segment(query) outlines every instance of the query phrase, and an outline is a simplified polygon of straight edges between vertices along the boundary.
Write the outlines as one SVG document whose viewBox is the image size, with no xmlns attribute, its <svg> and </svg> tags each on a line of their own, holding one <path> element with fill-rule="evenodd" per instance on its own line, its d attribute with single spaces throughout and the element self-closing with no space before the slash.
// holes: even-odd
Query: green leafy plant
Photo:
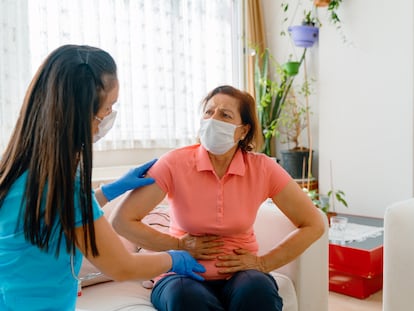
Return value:
<svg viewBox="0 0 414 311">
<path fill-rule="evenodd" d="M 272 147 L 272 140 L 278 133 L 278 125 L 286 121 L 279 121 L 285 104 L 290 97 L 290 91 L 297 74 L 291 74 L 273 58 L 268 49 L 265 49 L 263 53 L 259 55 L 257 47 L 255 49 L 254 79 L 256 103 L 260 124 L 261 124 L 264 144 L 262 152 L 270 156 L 275 156 Z M 316 8 L 312 5 L 312 9 L 305 9 L 303 12 L 302 24 L 311 25 L 318 27 L 322 25 L 317 16 Z M 336 12 L 342 0 L 333 0 L 328 8 L 333 22 L 341 22 Z M 281 36 L 286 35 L 285 27 L 288 21 L 287 13 L 290 5 L 286 2 L 281 2 L 281 8 L 284 14 L 282 21 L 282 27 Z M 307 91 L 304 90 L 302 94 L 308 102 L 309 90 L 309 85 L 306 75 L 303 89 L 307 88 Z M 307 48 L 304 48 L 301 58 L 296 62 L 299 69 L 304 62 Z M 309 122 L 309 108 L 307 105 L 306 111 L 299 107 L 297 111 L 302 118 L 304 114 L 308 114 L 308 118 L 307 122 Z M 296 123 L 297 128 L 303 130 L 303 126 Z M 301 122 L 304 120 L 299 118 L 295 121 Z M 299 143 L 297 140 L 293 139 L 294 143 Z M 309 127 L 309 124 L 304 125 Z M 291 55 L 289 59 L 291 62 Z"/>
<path fill-rule="evenodd" d="M 287 100 L 286 100 L 279 117 L 277 124 L 277 136 L 280 142 L 294 145 L 290 149 L 299 150 L 307 149 L 301 141 L 301 135 L 304 129 L 308 127 L 309 123 L 310 106 L 306 104 L 305 98 L 312 93 L 310 82 L 307 78 L 302 84 L 298 92 L 296 92 L 293 88 L 290 89 Z M 298 93 L 299 96 L 295 95 Z"/>
<path fill-rule="evenodd" d="M 317 190 L 308 190 L 307 188 L 303 188 L 303 190 L 310 198 L 316 207 L 320 209 L 325 213 L 327 213 L 331 211 L 331 201 L 332 203 L 332 211 L 335 212 L 335 200 L 342 204 L 346 207 L 348 207 L 348 204 L 345 198 L 345 194 L 344 191 L 340 190 L 332 190 L 328 191 L 327 195 L 325 195 L 319 194 Z"/>
<path fill-rule="evenodd" d="M 304 17 L 302 20 L 302 25 L 312 26 L 315 27 L 319 27 L 322 25 L 319 19 L 314 15 L 312 10 L 304 10 Z"/>
<path fill-rule="evenodd" d="M 342 25 L 342 21 L 338 14 L 338 10 L 343 0 L 331 0 L 327 7 L 328 17 L 329 20 L 331 24 L 335 26 L 336 30 L 339 32 L 340 36 L 342 39 L 343 43 L 350 43 L 352 44 L 349 40 L 343 29 Z"/>
<path fill-rule="evenodd" d="M 342 2 L 342 0 L 331 0 L 329 4 L 328 3 L 327 11 L 329 12 L 329 16 L 331 21 L 334 25 L 338 25 L 342 22 L 341 21 L 338 15 L 337 10 L 339 9 L 340 5 Z"/>
<path fill-rule="evenodd" d="M 331 0 L 326 8 L 329 22 L 334 25 L 339 32 L 344 43 L 349 41 L 343 30 L 342 25 L 342 20 L 338 13 L 338 11 L 343 1 L 344 0 Z M 302 25 L 308 25 L 318 27 L 322 27 L 322 23 L 318 17 L 318 7 L 314 5 L 315 0 L 311 0 L 313 3 L 309 9 L 309 7 L 303 10 Z M 282 2 L 281 7 L 284 14 L 282 25 L 285 26 L 288 20 L 287 14 L 289 10 L 289 4 L 286 2 Z M 284 27 L 282 27 L 281 36 L 286 34 Z M 303 2 L 298 2 L 298 6 L 307 5 Z"/>
<path fill-rule="evenodd" d="M 348 207 L 348 204 L 345 198 L 345 194 L 344 191 L 340 190 L 332 190 L 328 191 L 327 195 L 330 200 L 327 202 L 331 201 L 332 203 L 333 211 L 335 211 L 335 200 L 342 204 L 346 207 Z"/>
<path fill-rule="evenodd" d="M 300 139 L 302 131 L 306 128 L 307 124 L 306 119 L 306 107 L 300 103 L 300 98 L 299 100 L 292 89 L 289 95 L 282 110 L 277 123 L 277 136 L 282 144 L 283 143 L 293 144 L 293 149 L 299 149 L 302 145 Z"/>
<path fill-rule="evenodd" d="M 307 194 L 312 201 L 315 206 L 320 209 L 325 213 L 327 213 L 329 209 L 329 202 L 327 205 L 325 201 L 320 200 L 317 190 L 308 190 L 308 188 L 303 188 L 302 190 Z"/>
<path fill-rule="evenodd" d="M 284 105 L 286 101 L 293 82 L 295 78 L 295 75 L 291 75 L 278 64 L 270 53 L 266 48 L 262 55 L 256 55 L 255 64 L 254 75 L 255 93 L 258 115 L 262 130 L 264 144 L 262 152 L 269 156 L 273 156 L 271 143 L 277 132 L 277 124 Z M 299 68 L 305 57 L 306 50 L 305 48 L 303 54 L 299 62 Z"/>
</svg>

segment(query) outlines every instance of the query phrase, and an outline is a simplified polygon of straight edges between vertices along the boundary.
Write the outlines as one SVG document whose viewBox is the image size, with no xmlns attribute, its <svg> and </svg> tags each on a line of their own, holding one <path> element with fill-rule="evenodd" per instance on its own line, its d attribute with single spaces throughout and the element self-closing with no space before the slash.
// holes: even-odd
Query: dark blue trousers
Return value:
<svg viewBox="0 0 414 311">
<path fill-rule="evenodd" d="M 175 275 L 170 275 L 158 281 L 152 291 L 151 297 L 151 301 L 155 308 L 160 311 L 245 311 L 259 310 L 262 311 L 281 311 L 283 306 L 282 298 L 278 295 L 278 287 L 273 277 L 268 274 L 260 272 L 256 270 L 239 271 L 228 280 L 217 280 L 200 282 L 185 276 Z"/>
</svg>

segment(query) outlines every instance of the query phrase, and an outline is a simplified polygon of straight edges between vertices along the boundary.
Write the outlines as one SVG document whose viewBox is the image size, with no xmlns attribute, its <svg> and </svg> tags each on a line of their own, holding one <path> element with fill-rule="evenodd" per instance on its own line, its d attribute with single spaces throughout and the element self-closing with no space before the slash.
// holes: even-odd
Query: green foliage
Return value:
<svg viewBox="0 0 414 311">
<path fill-rule="evenodd" d="M 328 6 L 327 10 L 328 10 L 331 22 L 335 25 L 339 24 L 341 21 L 337 13 L 337 11 L 339 7 L 342 2 L 342 0 L 331 0 Z"/>
<path fill-rule="evenodd" d="M 300 140 L 302 131 L 308 126 L 308 112 L 310 115 L 310 107 L 306 105 L 305 99 L 312 94 L 311 82 L 314 81 L 306 79 L 302 84 L 296 94 L 292 87 L 278 119 L 277 126 L 277 136 L 281 143 L 290 143 L 294 145 L 290 149 L 301 149 L 304 147 Z"/>
<path fill-rule="evenodd" d="M 343 0 L 331 0 L 327 8 L 328 17 L 332 25 L 334 25 L 340 36 L 343 42 L 352 45 L 352 42 L 349 40 L 342 27 L 342 21 L 337 12 Z"/>
<path fill-rule="evenodd" d="M 285 104 L 289 98 L 292 85 L 296 75 L 289 75 L 272 57 L 267 49 L 261 54 L 258 53 L 258 49 L 255 47 L 256 53 L 254 72 L 255 96 L 259 120 L 261 125 L 264 142 L 264 146 L 262 152 L 272 157 L 271 141 L 279 132 L 278 123 Z M 304 9 L 303 14 L 302 23 L 318 27 L 322 26 L 317 16 L 316 8 L 312 5 L 312 9 Z M 334 24 L 341 22 L 336 12 L 343 0 L 332 0 L 327 9 Z M 281 9 L 284 14 L 280 35 L 286 35 L 285 27 L 288 21 L 287 14 L 289 10 L 289 3 L 282 0 Z M 303 123 L 303 115 L 308 112 L 302 108 L 297 108 L 298 115 L 296 119 L 291 121 L 297 129 L 303 129 L 303 125 L 298 125 Z M 306 77 L 305 81 L 299 94 L 307 97 L 311 92 Z M 306 47 L 299 61 L 299 69 L 304 60 L 307 51 Z"/>
<path fill-rule="evenodd" d="M 329 210 L 329 201 L 328 201 L 321 199 L 317 191 L 315 190 L 308 190 L 307 188 L 303 188 L 303 190 L 309 197 L 312 201 L 315 206 L 320 209 L 325 213 L 327 213 Z"/>
<path fill-rule="evenodd" d="M 321 25 L 321 23 L 319 19 L 314 15 L 312 10 L 304 10 L 304 17 L 302 20 L 302 25 L 304 25 L 316 27 L 320 27 Z"/>
<path fill-rule="evenodd" d="M 348 204 L 345 198 L 345 194 L 344 191 L 340 190 L 334 190 L 336 191 L 331 190 L 328 192 L 326 196 L 324 196 L 318 193 L 317 190 L 308 190 L 307 188 L 303 188 L 303 190 L 310 198 L 316 207 L 320 209 L 325 213 L 329 212 L 330 210 L 330 202 L 336 199 L 336 200 L 342 204 L 346 207 L 348 207 Z"/>
<path fill-rule="evenodd" d="M 330 190 L 327 195 L 330 198 L 335 199 L 346 207 L 348 207 L 348 204 L 346 200 L 345 199 L 345 193 L 341 190 L 335 190 L 337 191 Z"/>
<path fill-rule="evenodd" d="M 281 143 L 292 143 L 293 145 L 292 149 L 298 149 L 301 145 L 300 138 L 302 131 L 306 128 L 307 124 L 307 120 L 306 115 L 309 108 L 304 105 L 299 98 L 295 95 L 293 90 L 291 90 L 282 110 L 277 123 L 277 135 Z"/>
<path fill-rule="evenodd" d="M 256 50 L 256 54 L 254 74 L 254 79 L 256 99 L 256 103 L 259 120 L 261 125 L 264 142 L 264 146 L 262 152 L 272 157 L 271 150 L 271 139 L 277 135 L 277 123 L 284 105 L 288 97 L 289 92 L 292 86 L 295 76 L 290 75 L 276 62 L 267 49 L 266 48 L 262 55 L 258 55 Z M 302 64 L 307 49 L 304 49 L 303 55 L 299 61 L 300 65 Z"/>
</svg>

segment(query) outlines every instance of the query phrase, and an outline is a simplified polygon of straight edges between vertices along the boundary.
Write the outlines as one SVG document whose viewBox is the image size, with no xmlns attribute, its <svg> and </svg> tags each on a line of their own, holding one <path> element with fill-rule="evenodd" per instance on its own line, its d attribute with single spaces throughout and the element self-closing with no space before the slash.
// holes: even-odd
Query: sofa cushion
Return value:
<svg viewBox="0 0 414 311">
<path fill-rule="evenodd" d="M 110 311 L 115 310 L 119 311 L 146 310 L 155 310 L 150 301 L 150 290 L 143 287 L 140 281 L 133 281 L 117 282 L 113 281 L 83 288 L 82 289 L 82 293 L 77 302 L 77 308 L 93 311 L 93 310 L 100 311 Z"/>
<path fill-rule="evenodd" d="M 88 260 L 84 257 L 82 263 L 81 269 L 78 276 L 81 281 L 81 286 L 82 288 L 100 283 L 112 281 L 112 279 L 101 273 L 99 269 L 98 269 Z"/>
<path fill-rule="evenodd" d="M 115 282 L 115 281 L 87 287 L 82 289 L 82 295 L 78 298 L 77 307 L 83 309 L 91 311 L 137 311 L 156 310 L 152 305 L 150 301 L 150 296 L 151 290 L 143 287 L 140 281 L 135 281 Z M 284 304 L 283 311 L 298 311 L 296 293 L 292 281 L 284 275 L 272 271 L 271 275 L 275 278 L 279 288 L 279 292 L 283 299 Z"/>
<path fill-rule="evenodd" d="M 112 281 L 106 283 L 82 288 L 82 294 L 78 299 L 77 308 L 93 311 L 95 310 L 106 311 L 118 310 L 123 311 L 155 310 L 150 302 L 150 296 L 151 290 L 144 288 L 141 281 L 134 281 L 116 282 Z M 292 224 L 280 216 L 281 212 L 273 206 L 263 206 L 259 211 L 255 224 L 255 229 L 260 247 L 260 254 L 271 248 L 278 239 L 282 239 L 288 232 L 294 228 Z M 283 299 L 284 304 L 283 311 L 298 311 L 298 306 L 297 295 L 294 284 L 289 276 L 297 274 L 283 266 L 280 273 L 274 271 L 270 273 L 275 279 L 279 287 L 279 292 Z M 144 222 L 161 231 L 168 230 L 166 225 L 169 221 L 165 214 L 168 213 L 167 206 L 161 205 L 154 210 L 152 214 L 147 216 Z M 275 226 L 275 218 L 277 218 L 277 226 Z M 140 252 L 147 251 L 140 248 Z M 272 239 L 268 238 L 272 235 Z"/>
<path fill-rule="evenodd" d="M 79 275 L 82 288 L 88 286 L 100 283 L 111 281 L 111 279 L 105 275 L 84 257 Z M 144 218 L 143 222 L 160 231 L 167 232 L 169 228 L 169 215 L 167 205 L 159 205 Z M 127 239 L 121 236 L 119 236 L 126 249 L 131 252 L 151 252 L 136 245 Z M 104 214 L 110 223 L 113 217 L 113 210 L 120 201 L 115 201 L 104 207 Z M 152 288 L 153 283 L 150 281 L 144 281 L 141 285 L 147 288 Z"/>
</svg>

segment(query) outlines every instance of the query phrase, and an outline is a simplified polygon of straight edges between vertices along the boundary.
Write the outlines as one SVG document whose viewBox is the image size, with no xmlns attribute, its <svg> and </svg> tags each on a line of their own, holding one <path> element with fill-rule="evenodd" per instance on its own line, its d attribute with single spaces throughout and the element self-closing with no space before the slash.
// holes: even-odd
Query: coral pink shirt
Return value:
<svg viewBox="0 0 414 311">
<path fill-rule="evenodd" d="M 207 152 L 201 145 L 197 144 L 168 152 L 158 160 L 150 170 L 149 175 L 153 177 L 160 188 L 167 193 L 171 216 L 170 233 L 174 236 L 179 237 L 186 233 L 194 235 L 220 235 L 224 242 L 223 253 L 232 254 L 234 249 L 243 248 L 255 253 L 259 250 L 253 228 L 257 212 L 262 202 L 280 192 L 291 179 L 290 175 L 272 159 L 263 154 L 259 153 L 237 151 L 225 175 L 220 180 L 214 171 Z M 215 264 L 216 260 L 199 260 L 208 270 L 201 275 L 207 279 L 227 279 L 228 275 L 218 274 Z"/>
</svg>

